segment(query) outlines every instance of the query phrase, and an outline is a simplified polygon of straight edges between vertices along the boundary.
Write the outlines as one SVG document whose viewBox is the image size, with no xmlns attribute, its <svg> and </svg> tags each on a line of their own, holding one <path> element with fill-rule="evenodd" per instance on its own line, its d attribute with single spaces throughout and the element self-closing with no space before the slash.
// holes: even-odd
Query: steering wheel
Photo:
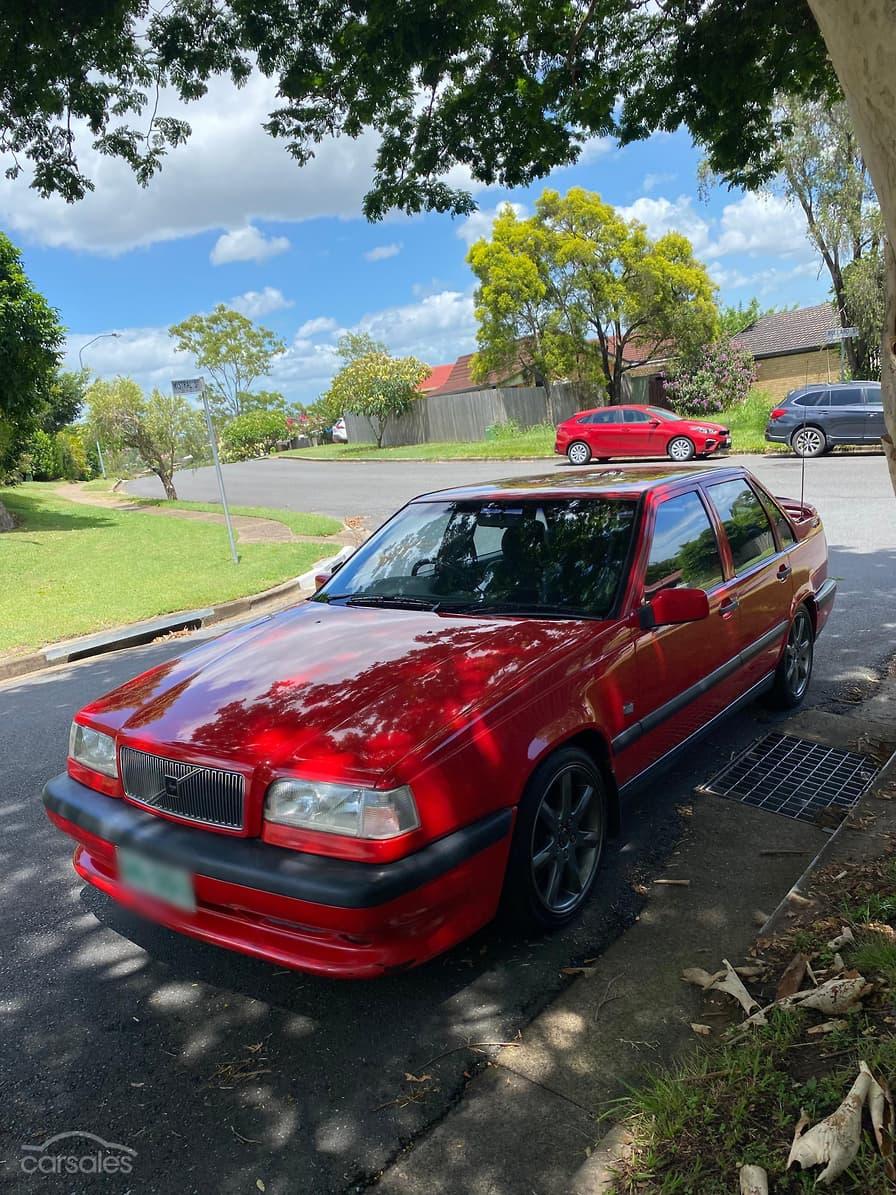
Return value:
<svg viewBox="0 0 896 1195">
<path fill-rule="evenodd" d="M 411 576 L 416 577 L 423 566 L 432 564 L 437 574 L 451 574 L 455 581 L 460 583 L 458 587 L 463 588 L 467 579 L 465 571 L 461 566 L 447 560 L 435 558 L 425 558 L 416 562 L 412 567 Z"/>
</svg>

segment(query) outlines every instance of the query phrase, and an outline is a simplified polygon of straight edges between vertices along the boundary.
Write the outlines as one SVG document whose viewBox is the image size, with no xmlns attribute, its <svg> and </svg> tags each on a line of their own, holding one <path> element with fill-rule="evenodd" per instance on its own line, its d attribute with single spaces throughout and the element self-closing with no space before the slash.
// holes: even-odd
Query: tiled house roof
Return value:
<svg viewBox="0 0 896 1195">
<path fill-rule="evenodd" d="M 453 363 L 434 366 L 427 377 L 419 383 L 417 389 L 424 394 L 429 394 L 439 390 L 447 380 L 453 368 Z"/>
<path fill-rule="evenodd" d="M 819 349 L 826 344 L 826 333 L 840 324 L 832 303 L 822 303 L 811 307 L 765 315 L 733 339 L 736 344 L 752 353 L 755 358 L 771 357 Z"/>
</svg>

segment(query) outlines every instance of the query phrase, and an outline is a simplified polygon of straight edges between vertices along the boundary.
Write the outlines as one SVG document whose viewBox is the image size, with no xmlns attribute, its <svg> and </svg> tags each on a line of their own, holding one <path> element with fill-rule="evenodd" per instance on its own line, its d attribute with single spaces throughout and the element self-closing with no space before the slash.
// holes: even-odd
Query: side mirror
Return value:
<svg viewBox="0 0 896 1195">
<path fill-rule="evenodd" d="M 655 428 L 660 426 L 660 420 L 656 419 L 651 419 L 648 421 L 650 427 Z"/>
<path fill-rule="evenodd" d="M 706 619 L 709 615 L 709 605 L 707 596 L 703 589 L 681 588 L 660 589 L 649 602 L 640 608 L 639 619 L 642 629 L 648 630 L 658 626 L 689 623 Z"/>
<path fill-rule="evenodd" d="M 314 578 L 314 586 L 315 592 L 330 580 L 342 567 L 346 561 L 344 559 L 338 561 L 330 567 L 322 569 L 320 572 L 315 573 Z"/>
</svg>

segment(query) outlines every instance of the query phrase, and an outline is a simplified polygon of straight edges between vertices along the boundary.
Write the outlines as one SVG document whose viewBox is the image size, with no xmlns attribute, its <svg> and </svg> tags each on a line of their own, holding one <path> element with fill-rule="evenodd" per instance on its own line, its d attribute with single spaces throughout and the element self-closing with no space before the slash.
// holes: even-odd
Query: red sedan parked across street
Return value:
<svg viewBox="0 0 896 1195">
<path fill-rule="evenodd" d="M 371 976 L 421 963 L 465 938 L 502 909 L 530 929 L 561 927 L 576 914 L 591 892 L 606 839 L 618 829 L 628 793 L 718 719 L 761 694 L 782 708 L 800 703 L 810 682 L 814 641 L 829 617 L 835 593 L 821 521 L 812 507 L 773 497 L 743 468 L 678 470 L 668 467 L 533 478 L 447 490 L 417 498 L 397 513 L 306 602 L 245 626 L 152 669 L 78 712 L 71 730 L 67 772 L 47 783 L 43 799 L 52 822 L 76 841 L 74 865 L 80 876 L 132 910 L 185 934 L 287 966 L 334 976 Z"/>
<path fill-rule="evenodd" d="M 668 456 L 674 462 L 686 462 L 697 456 L 707 456 L 727 451 L 730 446 L 730 433 L 726 427 L 706 420 L 680 417 L 673 412 L 659 407 L 631 405 L 598 408 L 578 413 L 558 426 L 556 430 L 555 453 L 566 456 L 573 465 L 585 465 L 593 459 L 603 462 L 620 457 Z"/>
</svg>

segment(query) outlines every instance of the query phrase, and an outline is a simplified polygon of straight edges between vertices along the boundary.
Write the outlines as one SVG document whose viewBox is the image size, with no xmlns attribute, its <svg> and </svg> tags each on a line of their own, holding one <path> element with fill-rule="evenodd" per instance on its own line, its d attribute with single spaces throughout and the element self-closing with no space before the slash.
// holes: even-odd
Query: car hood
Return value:
<svg viewBox="0 0 896 1195">
<path fill-rule="evenodd" d="M 115 732 L 122 743 L 199 762 L 226 761 L 242 769 L 311 769 L 318 778 L 378 779 L 415 759 L 418 763 L 438 741 L 456 732 L 476 710 L 555 663 L 596 625 L 591 622 L 445 616 L 428 612 L 339 606 L 310 602 L 228 634 L 147 672 L 81 711 L 96 726 Z"/>
<path fill-rule="evenodd" d="M 726 426 L 710 420 L 694 419 L 680 421 L 690 430 L 696 431 L 699 428 L 708 428 L 716 432 L 723 432 L 728 430 Z"/>
</svg>

